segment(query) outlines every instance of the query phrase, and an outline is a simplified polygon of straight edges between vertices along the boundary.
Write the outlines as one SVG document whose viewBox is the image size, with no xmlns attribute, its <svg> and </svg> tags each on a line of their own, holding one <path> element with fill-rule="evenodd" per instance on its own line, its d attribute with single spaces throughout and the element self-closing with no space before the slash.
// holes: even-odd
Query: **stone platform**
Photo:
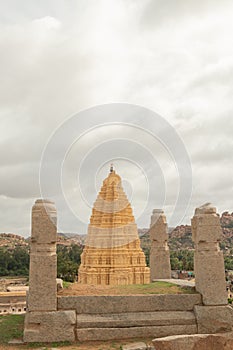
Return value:
<svg viewBox="0 0 233 350">
<path fill-rule="evenodd" d="M 137 295 L 129 296 L 62 296 L 58 297 L 58 311 L 76 310 L 76 322 L 75 329 L 76 339 L 80 341 L 91 340 L 102 340 L 125 339 L 141 337 L 160 337 L 175 334 L 193 334 L 197 333 L 197 325 L 194 310 L 195 305 L 201 305 L 201 298 L 200 294 L 182 294 L 178 295 Z"/>
</svg>

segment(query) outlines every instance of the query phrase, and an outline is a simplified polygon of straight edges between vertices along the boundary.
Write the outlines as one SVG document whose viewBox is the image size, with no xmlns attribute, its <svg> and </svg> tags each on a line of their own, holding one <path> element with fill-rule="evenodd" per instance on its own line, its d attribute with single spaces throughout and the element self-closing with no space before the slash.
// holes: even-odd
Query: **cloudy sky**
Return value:
<svg viewBox="0 0 233 350">
<path fill-rule="evenodd" d="M 195 207 L 211 201 L 220 211 L 233 211 L 233 117 L 232 93 L 233 89 L 233 2 L 229 0 L 98 0 L 57 0 L 25 1 L 1 0 L 0 5 L 0 131 L 0 232 L 12 232 L 26 236 L 30 235 L 30 211 L 35 199 L 42 196 L 51 198 L 57 202 L 59 218 L 59 229 L 68 232 L 85 233 L 91 206 L 103 179 L 107 174 L 111 159 L 122 178 L 125 190 L 133 205 L 139 227 L 148 227 L 152 208 L 163 207 L 171 224 L 189 223 Z M 188 166 L 182 163 L 182 150 L 177 161 L 170 137 L 163 143 L 156 115 L 160 116 L 168 126 L 167 134 L 175 138 L 175 145 L 182 141 L 192 167 L 191 189 L 186 189 L 186 197 L 181 206 L 176 208 L 177 199 L 184 183 L 182 179 L 182 165 L 184 174 Z M 141 105 L 134 117 L 128 109 L 119 110 L 113 105 L 108 111 L 94 106 L 112 104 Z M 104 126 L 99 127 L 102 115 L 96 117 L 95 123 L 88 124 L 87 119 L 94 116 L 85 112 L 89 109 L 105 114 Z M 55 173 L 53 165 L 63 154 L 62 167 Z M 77 123 L 72 133 L 68 126 L 73 115 Z M 129 119 L 132 124 L 136 119 L 143 129 L 126 125 Z M 55 183 L 61 181 L 62 193 L 58 193 Z M 148 119 L 141 108 L 153 112 Z M 41 185 L 39 180 L 41 167 L 43 171 Z M 155 136 L 149 136 L 148 130 L 153 130 Z M 180 214 L 174 215 L 175 207 Z M 53 147 L 49 147 L 55 139 Z"/>
</svg>

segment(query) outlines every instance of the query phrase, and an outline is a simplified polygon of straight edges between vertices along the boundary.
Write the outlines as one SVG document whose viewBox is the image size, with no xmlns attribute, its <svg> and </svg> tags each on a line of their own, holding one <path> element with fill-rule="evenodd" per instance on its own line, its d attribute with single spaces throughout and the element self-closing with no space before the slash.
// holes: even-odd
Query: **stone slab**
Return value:
<svg viewBox="0 0 233 350">
<path fill-rule="evenodd" d="M 121 327 L 150 326 L 181 325 L 189 325 L 196 324 L 196 319 L 194 313 L 190 311 L 170 311 L 164 312 L 158 311 L 160 312 L 144 312 L 132 313 L 110 314 L 109 315 L 103 314 L 77 314 L 77 328 L 105 328 Z"/>
<path fill-rule="evenodd" d="M 76 329 L 76 333 L 78 341 L 106 340 L 128 339 L 132 338 L 155 337 L 164 337 L 169 335 L 186 334 L 193 334 L 197 333 L 197 325 L 174 325 L 172 326 L 158 326 L 138 327 L 116 328 L 96 328 Z"/>
<path fill-rule="evenodd" d="M 233 350 L 233 333 L 230 334 L 215 334 L 211 335 L 207 334 L 185 335 L 180 335 L 170 336 L 153 340 L 154 345 L 156 350 Z"/>
<path fill-rule="evenodd" d="M 122 346 L 122 350 L 147 350 L 148 348 L 146 344 L 142 342 L 138 342 L 134 343 L 125 345 Z"/>
<path fill-rule="evenodd" d="M 162 295 L 144 295 L 136 296 L 138 295 L 128 296 L 58 296 L 58 310 L 75 310 L 79 314 L 97 314 L 106 313 L 104 314 L 115 313 L 140 312 L 167 311 L 192 311 L 195 305 L 202 305 L 201 294 L 185 294 L 171 295 L 166 294 Z"/>
<path fill-rule="evenodd" d="M 74 330 L 76 321 L 76 316 L 75 311 L 59 311 L 55 312 L 30 312 L 26 314 L 25 322 L 24 335 L 24 342 L 45 342 L 68 341 L 75 341 L 75 334 Z"/>
<path fill-rule="evenodd" d="M 233 330 L 233 308 L 227 305 L 225 306 L 198 306 L 198 305 L 194 307 L 194 311 L 196 316 L 198 327 L 198 333 L 215 333 L 228 332 Z"/>
</svg>

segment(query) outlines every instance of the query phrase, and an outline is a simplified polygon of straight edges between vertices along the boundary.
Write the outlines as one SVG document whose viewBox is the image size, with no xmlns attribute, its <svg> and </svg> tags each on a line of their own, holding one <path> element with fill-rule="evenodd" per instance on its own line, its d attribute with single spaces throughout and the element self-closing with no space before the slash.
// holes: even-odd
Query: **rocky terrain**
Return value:
<svg viewBox="0 0 233 350">
<path fill-rule="evenodd" d="M 24 237 L 11 233 L 1 233 L 0 236 L 0 247 L 4 247 L 11 248 L 19 247 L 28 246 L 28 242 L 26 241 Z"/>
<path fill-rule="evenodd" d="M 191 235 L 191 225 L 181 225 L 174 228 L 169 228 L 169 245 L 171 250 L 175 250 L 186 249 L 190 250 L 194 248 Z M 226 211 L 220 217 L 220 221 L 223 231 L 223 239 L 220 245 L 222 249 L 226 255 L 233 255 L 233 214 Z M 11 233 L 0 233 L 0 247 L 14 248 L 18 246 L 29 246 L 30 239 L 26 239 L 19 235 Z M 85 239 L 85 234 L 65 233 L 59 233 L 57 243 L 62 246 L 66 246 L 68 247 L 74 244 L 80 245 L 80 246 L 84 245 Z M 150 244 L 149 236 L 149 232 L 148 228 L 143 228 L 138 230 L 141 243 L 143 248 L 149 248 Z"/>
<path fill-rule="evenodd" d="M 30 239 L 31 238 L 25 238 L 19 235 L 11 233 L 0 233 L 0 247 L 5 247 L 9 249 L 13 249 L 17 247 L 29 247 Z M 68 247 L 72 245 L 72 244 L 83 245 L 85 240 L 85 235 L 71 234 L 62 234 L 58 233 L 57 242 L 57 244 L 62 246 L 66 246 Z"/>
<path fill-rule="evenodd" d="M 170 250 L 178 250 L 185 249 L 190 250 L 194 249 L 194 246 L 192 240 L 191 225 L 180 225 L 173 229 L 169 229 L 169 244 Z M 220 221 L 222 228 L 223 233 L 222 237 L 222 241 L 220 244 L 221 249 L 223 250 L 225 255 L 233 255 L 233 214 L 226 211 L 220 217 Z M 147 247 L 150 245 L 149 236 L 149 229 L 141 236 L 142 247 Z M 144 231 L 147 229 L 143 229 Z"/>
</svg>

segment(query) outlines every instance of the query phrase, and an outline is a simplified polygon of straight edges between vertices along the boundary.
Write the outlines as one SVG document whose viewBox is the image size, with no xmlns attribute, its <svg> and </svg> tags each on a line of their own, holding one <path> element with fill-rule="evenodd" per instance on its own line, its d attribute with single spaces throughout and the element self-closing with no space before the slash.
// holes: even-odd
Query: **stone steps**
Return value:
<svg viewBox="0 0 233 350">
<path fill-rule="evenodd" d="M 189 311 L 175 311 L 171 312 L 141 312 L 133 313 L 103 314 L 77 314 L 76 333 L 78 341 L 89 340 L 100 340 L 123 339 L 139 337 L 159 337 L 178 334 L 192 334 L 197 333 L 197 329 L 196 320 L 193 312 Z"/>
</svg>

